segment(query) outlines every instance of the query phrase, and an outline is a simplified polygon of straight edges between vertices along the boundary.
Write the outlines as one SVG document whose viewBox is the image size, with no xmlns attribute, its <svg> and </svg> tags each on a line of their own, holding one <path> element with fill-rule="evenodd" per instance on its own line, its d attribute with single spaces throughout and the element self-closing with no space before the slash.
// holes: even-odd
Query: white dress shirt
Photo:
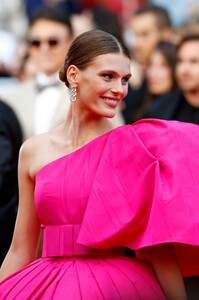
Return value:
<svg viewBox="0 0 199 300">
<path fill-rule="evenodd" d="M 60 87 L 61 83 L 58 76 L 58 73 L 57 73 L 53 75 L 49 77 L 48 77 L 44 74 L 38 74 L 37 79 L 37 83 L 40 87 L 44 86 L 44 88 L 39 88 L 38 91 L 36 98 L 34 112 L 34 134 L 38 134 L 46 132 L 50 130 L 50 124 L 54 113 L 57 107 L 61 93 Z"/>
</svg>

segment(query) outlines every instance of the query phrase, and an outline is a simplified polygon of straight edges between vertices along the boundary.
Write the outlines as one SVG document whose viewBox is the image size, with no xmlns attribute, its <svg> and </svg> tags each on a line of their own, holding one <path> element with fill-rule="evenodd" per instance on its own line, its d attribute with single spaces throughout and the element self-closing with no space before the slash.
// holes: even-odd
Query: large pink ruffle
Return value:
<svg viewBox="0 0 199 300">
<path fill-rule="evenodd" d="M 199 126 L 175 121 L 163 121 L 150 119 L 138 121 L 134 124 L 119 128 L 110 135 L 105 147 L 103 155 L 96 173 L 80 233 L 78 242 L 91 247 L 104 248 L 109 248 L 122 245 L 136 250 L 148 246 L 164 243 L 174 243 L 183 275 L 190 276 L 199 274 L 199 187 Z"/>
</svg>

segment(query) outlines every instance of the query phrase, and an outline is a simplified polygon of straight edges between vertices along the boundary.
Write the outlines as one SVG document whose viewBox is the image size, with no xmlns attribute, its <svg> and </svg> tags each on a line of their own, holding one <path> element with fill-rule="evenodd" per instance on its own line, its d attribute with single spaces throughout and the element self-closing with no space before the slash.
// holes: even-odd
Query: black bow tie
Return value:
<svg viewBox="0 0 199 300">
<path fill-rule="evenodd" d="M 58 81 L 50 83 L 46 84 L 41 84 L 37 82 L 35 85 L 37 92 L 41 92 L 47 88 L 52 87 L 58 87 L 62 84 Z"/>
</svg>

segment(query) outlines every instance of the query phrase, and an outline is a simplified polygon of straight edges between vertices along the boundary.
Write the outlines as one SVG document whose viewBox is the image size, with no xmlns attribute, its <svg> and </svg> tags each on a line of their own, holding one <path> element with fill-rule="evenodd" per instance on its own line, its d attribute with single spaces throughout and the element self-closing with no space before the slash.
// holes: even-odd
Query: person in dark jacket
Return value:
<svg viewBox="0 0 199 300">
<path fill-rule="evenodd" d="M 0 99 L 0 264 L 1 264 L 7 252 L 11 242 L 16 216 L 17 207 L 18 203 L 18 185 L 17 174 L 18 156 L 20 147 L 22 143 L 22 133 L 20 125 L 12 109 Z"/>
</svg>

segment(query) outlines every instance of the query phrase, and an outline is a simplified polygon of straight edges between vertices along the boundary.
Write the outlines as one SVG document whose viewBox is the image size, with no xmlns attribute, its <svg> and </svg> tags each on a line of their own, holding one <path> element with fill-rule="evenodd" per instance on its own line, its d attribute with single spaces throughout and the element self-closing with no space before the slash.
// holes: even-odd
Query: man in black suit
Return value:
<svg viewBox="0 0 199 300">
<path fill-rule="evenodd" d="M 150 118 L 157 118 L 171 120 L 175 120 L 199 124 L 199 34 L 190 34 L 183 37 L 179 44 L 177 48 L 177 54 L 176 77 L 179 89 L 164 96 L 157 98 L 151 106 L 146 116 Z"/>
<path fill-rule="evenodd" d="M 12 109 L 6 104 L 0 100 L 0 264 L 1 264 L 7 252 L 11 242 L 16 216 L 18 201 L 18 185 L 17 174 L 18 156 L 20 147 L 22 143 L 22 133 L 20 125 Z"/>
</svg>

